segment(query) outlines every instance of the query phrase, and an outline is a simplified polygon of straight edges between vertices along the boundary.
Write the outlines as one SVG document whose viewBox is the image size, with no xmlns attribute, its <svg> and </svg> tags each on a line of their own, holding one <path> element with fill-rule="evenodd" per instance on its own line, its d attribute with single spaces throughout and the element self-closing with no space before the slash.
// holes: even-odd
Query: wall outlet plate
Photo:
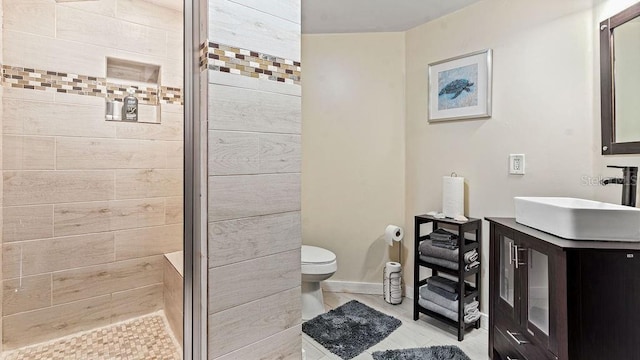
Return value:
<svg viewBox="0 0 640 360">
<path fill-rule="evenodd" d="M 524 175 L 525 173 L 525 155 L 523 154 L 510 154 L 509 159 L 509 174 L 516 175 Z"/>
</svg>

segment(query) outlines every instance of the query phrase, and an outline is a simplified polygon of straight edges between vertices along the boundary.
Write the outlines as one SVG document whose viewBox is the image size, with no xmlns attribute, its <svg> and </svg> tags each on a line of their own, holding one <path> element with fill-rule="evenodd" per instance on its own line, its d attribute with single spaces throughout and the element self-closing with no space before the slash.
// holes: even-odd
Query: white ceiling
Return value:
<svg viewBox="0 0 640 360">
<path fill-rule="evenodd" d="M 302 32 L 307 34 L 320 33 L 388 32 L 404 31 L 455 11 L 474 3 L 480 0 L 302 0 Z"/>
</svg>

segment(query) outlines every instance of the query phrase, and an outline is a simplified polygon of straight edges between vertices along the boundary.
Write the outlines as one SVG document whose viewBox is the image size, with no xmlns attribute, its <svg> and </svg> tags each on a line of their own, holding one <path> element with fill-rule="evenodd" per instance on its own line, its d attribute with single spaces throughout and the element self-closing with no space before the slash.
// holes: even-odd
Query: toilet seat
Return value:
<svg viewBox="0 0 640 360">
<path fill-rule="evenodd" d="M 313 246 L 302 245 L 301 254 L 302 274 L 316 275 L 319 274 L 333 274 L 337 269 L 336 255 L 329 250 Z"/>
</svg>

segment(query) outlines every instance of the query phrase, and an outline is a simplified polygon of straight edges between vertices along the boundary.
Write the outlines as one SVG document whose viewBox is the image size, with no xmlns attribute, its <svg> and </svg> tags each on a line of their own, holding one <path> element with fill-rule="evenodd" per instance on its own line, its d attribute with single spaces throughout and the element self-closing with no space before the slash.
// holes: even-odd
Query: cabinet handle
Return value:
<svg viewBox="0 0 640 360">
<path fill-rule="evenodd" d="M 526 340 L 520 340 L 515 336 L 519 336 L 521 334 L 517 333 L 513 333 L 507 330 L 507 334 L 519 345 L 527 344 L 530 342 Z"/>
<path fill-rule="evenodd" d="M 513 263 L 514 259 L 514 250 L 513 252 L 515 245 L 514 246 L 513 242 L 509 242 L 509 265 L 511 265 Z"/>
<path fill-rule="evenodd" d="M 526 265 L 526 261 L 524 259 L 521 263 L 520 259 L 521 261 L 520 257 L 519 252 L 522 251 L 526 252 L 528 250 L 525 248 L 519 248 L 516 244 L 515 255 L 515 267 L 518 268 L 521 266 Z"/>
<path fill-rule="evenodd" d="M 516 358 L 513 358 L 507 355 L 507 360 L 520 360 Z"/>
</svg>

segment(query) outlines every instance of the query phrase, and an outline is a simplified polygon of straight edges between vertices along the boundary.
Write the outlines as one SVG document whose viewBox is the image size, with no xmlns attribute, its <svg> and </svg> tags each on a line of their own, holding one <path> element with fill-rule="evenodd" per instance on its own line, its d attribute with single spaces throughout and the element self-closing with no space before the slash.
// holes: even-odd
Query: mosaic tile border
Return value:
<svg viewBox="0 0 640 360">
<path fill-rule="evenodd" d="M 301 63 L 297 61 L 281 58 L 248 50 L 212 42 L 208 42 L 206 49 L 208 69 L 223 72 L 262 79 L 266 79 L 283 83 L 300 85 L 301 81 Z M 201 46 L 201 67 L 203 66 L 202 51 L 204 46 Z"/>
<path fill-rule="evenodd" d="M 102 97 L 111 100 L 122 100 L 127 94 L 128 88 L 133 88 L 140 103 L 149 105 L 166 104 L 174 104 L 183 105 L 182 89 L 180 88 L 162 86 L 158 87 L 144 87 L 132 85 L 127 85 L 109 82 L 106 78 L 29 68 L 6 65 L 2 65 L 2 85 L 9 87 L 89 96 Z"/>
</svg>

